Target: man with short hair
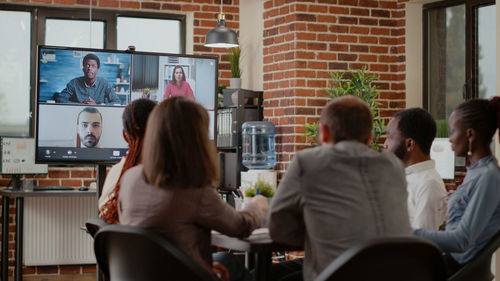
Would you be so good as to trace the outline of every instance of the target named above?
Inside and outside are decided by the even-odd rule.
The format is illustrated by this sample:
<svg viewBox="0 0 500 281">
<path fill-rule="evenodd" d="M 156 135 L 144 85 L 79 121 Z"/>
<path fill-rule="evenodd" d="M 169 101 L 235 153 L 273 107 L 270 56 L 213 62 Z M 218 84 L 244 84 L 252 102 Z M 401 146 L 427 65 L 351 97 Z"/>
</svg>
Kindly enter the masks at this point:
<svg viewBox="0 0 500 281">
<path fill-rule="evenodd" d="M 411 108 L 396 113 L 390 121 L 388 125 L 386 135 L 387 135 L 384 147 L 400 158 L 405 166 L 408 195 L 408 208 L 411 226 L 416 229 L 438 230 L 440 225 L 446 220 L 446 197 L 447 193 L 443 181 L 435 168 L 435 162 L 430 157 L 430 150 L 434 139 L 436 135 L 436 124 L 432 116 L 426 110 L 419 108 Z"/>
<path fill-rule="evenodd" d="M 379 152 L 368 147 L 372 140 L 372 116 L 368 104 L 355 96 L 344 96 L 336 98 L 328 104 L 321 114 L 319 129 L 320 133 L 321 146 L 298 152 L 279 185 L 270 207 L 269 227 L 270 235 L 274 241 L 304 248 L 303 278 L 307 281 L 313 280 L 335 259 L 347 249 L 372 238 L 395 235 L 411 235 L 406 203 L 407 197 L 403 166 L 395 156 L 387 152 Z M 282 270 L 274 267 L 271 273 L 278 279 L 275 273 Z M 281 271 L 282 276 L 291 273 Z"/>
<path fill-rule="evenodd" d="M 72 79 L 62 91 L 56 97 L 56 102 L 61 103 L 99 104 L 121 104 L 121 101 L 112 88 L 106 79 L 97 76 L 100 66 L 100 60 L 95 54 L 89 53 L 83 59 L 82 63 L 84 76 Z"/>
<path fill-rule="evenodd" d="M 77 119 L 78 141 L 77 147 L 98 148 L 98 143 L 100 139 L 102 132 L 102 116 L 100 112 L 96 108 L 92 107 L 85 107 L 78 115 Z"/>
</svg>

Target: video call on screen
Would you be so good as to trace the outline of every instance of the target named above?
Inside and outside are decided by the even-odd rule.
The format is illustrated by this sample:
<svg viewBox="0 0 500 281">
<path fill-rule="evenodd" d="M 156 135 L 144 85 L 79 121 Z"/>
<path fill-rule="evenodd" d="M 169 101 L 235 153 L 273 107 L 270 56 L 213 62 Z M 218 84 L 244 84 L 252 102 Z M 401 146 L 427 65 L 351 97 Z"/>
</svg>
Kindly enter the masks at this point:
<svg viewBox="0 0 500 281">
<path fill-rule="evenodd" d="M 139 98 L 147 98 L 157 102 L 175 95 L 184 95 L 203 105 L 208 111 L 210 118 L 210 139 L 214 139 L 214 118 L 217 71 L 217 61 L 213 58 L 150 54 L 133 54 L 122 52 L 106 52 L 94 50 L 83 50 L 67 48 L 39 47 L 37 95 L 37 138 L 36 161 L 42 163 L 60 162 L 69 163 L 110 163 L 119 161 L 126 154 L 128 147 L 122 135 L 122 114 L 126 105 Z M 174 87 L 174 81 L 181 81 L 181 87 Z"/>
</svg>

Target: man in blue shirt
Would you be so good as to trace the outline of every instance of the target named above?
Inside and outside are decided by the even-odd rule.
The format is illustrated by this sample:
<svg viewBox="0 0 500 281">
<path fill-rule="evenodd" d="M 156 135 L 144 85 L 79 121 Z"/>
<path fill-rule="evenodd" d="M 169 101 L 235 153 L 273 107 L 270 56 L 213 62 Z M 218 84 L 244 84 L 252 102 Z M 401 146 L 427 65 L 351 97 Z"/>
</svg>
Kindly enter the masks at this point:
<svg viewBox="0 0 500 281">
<path fill-rule="evenodd" d="M 72 79 L 67 85 L 65 89 L 55 98 L 58 103 L 69 103 L 92 104 L 121 104 L 121 101 L 105 78 L 97 77 L 98 71 L 99 73 L 100 62 L 99 58 L 94 54 L 89 53 L 83 58 L 83 70 L 84 76 Z"/>
</svg>

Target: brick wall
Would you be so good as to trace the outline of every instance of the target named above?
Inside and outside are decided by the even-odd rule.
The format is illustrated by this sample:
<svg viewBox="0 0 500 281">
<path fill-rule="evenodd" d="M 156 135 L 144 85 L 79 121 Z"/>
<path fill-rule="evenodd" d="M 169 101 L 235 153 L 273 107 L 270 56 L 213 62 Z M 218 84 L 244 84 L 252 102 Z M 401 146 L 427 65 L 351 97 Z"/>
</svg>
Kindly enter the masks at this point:
<svg viewBox="0 0 500 281">
<path fill-rule="evenodd" d="M 310 1 L 266 0 L 264 4 L 264 50 L 264 115 L 267 120 L 274 122 L 277 126 L 277 169 L 283 174 L 296 151 L 308 146 L 306 142 L 304 124 L 316 121 L 322 108 L 327 102 L 324 89 L 327 85 L 330 71 L 344 71 L 348 69 L 357 69 L 366 66 L 369 73 L 379 75 L 377 84 L 381 92 L 380 99 L 382 104 L 381 117 L 386 119 L 405 106 L 405 4 L 397 1 L 347 0 L 320 0 Z"/>
<path fill-rule="evenodd" d="M 231 74 L 226 49 L 212 49 L 203 47 L 205 34 L 211 29 L 216 27 L 218 14 L 220 7 L 220 0 L 189 0 L 147 1 L 93 0 L 93 9 L 101 9 L 128 10 L 150 12 L 179 13 L 192 13 L 194 18 L 193 25 L 193 38 L 186 38 L 193 41 L 193 53 L 199 55 L 203 54 L 218 55 L 221 59 L 219 63 L 219 82 L 228 85 Z M 86 168 L 49 168 L 49 175 L 39 175 L 36 179 L 36 185 L 67 185 L 77 187 L 88 185 L 95 180 L 96 173 L 93 167 Z M 39 275 L 89 274 L 89 272 L 95 272 L 95 266 L 61 266 L 27 267 L 23 270 L 26 280 L 37 280 Z M 0 3 L 6 3 L 18 5 L 40 5 L 58 7 L 87 8 L 90 2 L 86 0 L 6 0 L 0 0 Z M 227 26 L 238 32 L 239 24 L 239 0 L 223 0 Z M 15 233 L 15 207 L 13 202 L 10 207 L 10 236 L 8 240 L 12 243 L 9 247 L 9 275 L 13 276 L 14 252 L 14 246 L 13 241 Z M 0 176 L 0 187 L 6 186 L 10 180 L 10 176 Z"/>
</svg>

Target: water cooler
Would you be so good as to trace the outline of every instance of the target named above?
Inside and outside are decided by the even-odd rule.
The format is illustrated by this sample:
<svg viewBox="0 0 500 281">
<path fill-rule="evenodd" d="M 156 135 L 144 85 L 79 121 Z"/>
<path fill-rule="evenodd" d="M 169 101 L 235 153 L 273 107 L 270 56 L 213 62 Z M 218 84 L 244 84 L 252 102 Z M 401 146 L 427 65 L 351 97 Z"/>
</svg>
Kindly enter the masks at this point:
<svg viewBox="0 0 500 281">
<path fill-rule="evenodd" d="M 262 181 L 268 183 L 275 191 L 277 183 L 277 176 L 276 171 L 272 170 L 276 163 L 275 142 L 275 127 L 272 122 L 258 121 L 243 122 L 242 129 L 242 164 L 249 169 L 247 172 L 241 172 L 241 186 L 243 193 L 247 189 L 253 187 L 257 181 Z"/>
</svg>

